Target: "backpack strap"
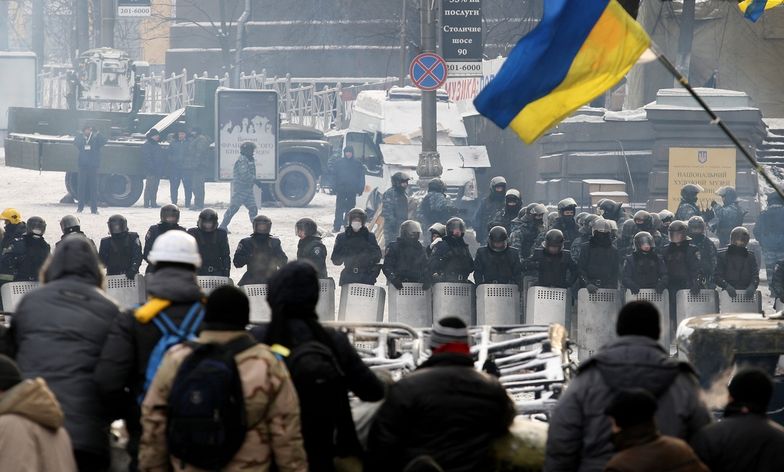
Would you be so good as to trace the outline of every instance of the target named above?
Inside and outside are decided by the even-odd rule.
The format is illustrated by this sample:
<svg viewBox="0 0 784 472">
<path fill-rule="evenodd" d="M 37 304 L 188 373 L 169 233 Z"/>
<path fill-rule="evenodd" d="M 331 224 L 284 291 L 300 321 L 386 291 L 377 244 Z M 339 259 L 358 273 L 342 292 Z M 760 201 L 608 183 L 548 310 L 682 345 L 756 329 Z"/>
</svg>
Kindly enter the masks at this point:
<svg viewBox="0 0 784 472">
<path fill-rule="evenodd" d="M 205 314 L 204 309 L 201 302 L 197 301 L 191 306 L 179 328 L 179 333 L 183 338 L 187 338 L 195 336 L 198 329 L 201 325 Z"/>
</svg>

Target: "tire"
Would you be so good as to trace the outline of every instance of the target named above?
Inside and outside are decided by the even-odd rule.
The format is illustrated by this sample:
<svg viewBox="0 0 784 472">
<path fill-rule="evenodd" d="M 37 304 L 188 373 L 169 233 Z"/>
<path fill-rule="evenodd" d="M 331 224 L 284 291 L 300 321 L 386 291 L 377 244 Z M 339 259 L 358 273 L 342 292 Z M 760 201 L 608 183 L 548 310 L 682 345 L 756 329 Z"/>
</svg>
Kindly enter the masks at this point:
<svg viewBox="0 0 784 472">
<path fill-rule="evenodd" d="M 277 179 L 272 188 L 275 199 L 284 206 L 289 207 L 305 207 L 311 202 L 315 195 L 317 188 L 317 177 L 314 171 L 307 165 L 300 162 L 290 162 L 283 165 L 279 170 Z"/>
<path fill-rule="evenodd" d="M 99 175 L 99 200 L 106 202 L 109 206 L 124 207 L 129 207 L 136 203 L 142 195 L 144 187 L 143 177 L 118 174 Z"/>
<path fill-rule="evenodd" d="M 74 201 L 78 201 L 77 189 L 78 189 L 78 172 L 66 172 L 65 177 L 65 184 L 67 192 L 70 194 Z"/>
</svg>

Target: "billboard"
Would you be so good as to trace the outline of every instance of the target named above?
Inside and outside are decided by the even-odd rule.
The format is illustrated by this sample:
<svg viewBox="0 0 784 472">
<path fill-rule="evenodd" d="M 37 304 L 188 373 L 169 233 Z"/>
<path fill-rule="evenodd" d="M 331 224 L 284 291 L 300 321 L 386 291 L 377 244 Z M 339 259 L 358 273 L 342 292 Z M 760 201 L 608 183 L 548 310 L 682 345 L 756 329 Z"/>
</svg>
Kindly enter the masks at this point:
<svg viewBox="0 0 784 472">
<path fill-rule="evenodd" d="M 482 77 L 483 42 L 482 11 L 481 0 L 442 0 L 441 9 L 441 55 L 448 63 L 448 77 Z"/>
<path fill-rule="evenodd" d="M 246 90 L 218 88 L 216 94 L 215 144 L 217 159 L 217 173 L 219 180 L 231 180 L 234 164 L 239 156 L 240 146 L 243 142 L 250 141 L 256 145 L 255 155 L 256 173 L 257 179 L 263 181 L 275 181 L 277 177 L 278 159 L 278 135 L 279 127 L 278 94 L 275 90 Z"/>
<path fill-rule="evenodd" d="M 151 0 L 117 0 L 117 17 L 144 17 L 151 16 Z"/>
<path fill-rule="evenodd" d="M 698 207 L 703 208 L 709 208 L 712 201 L 718 197 L 713 193 L 722 186 L 736 186 L 736 149 L 732 147 L 706 148 L 689 148 L 671 147 L 669 152 L 668 201 L 668 208 L 675 212 L 680 202 L 680 189 L 687 184 L 698 184 L 705 190 L 698 195 Z"/>
</svg>

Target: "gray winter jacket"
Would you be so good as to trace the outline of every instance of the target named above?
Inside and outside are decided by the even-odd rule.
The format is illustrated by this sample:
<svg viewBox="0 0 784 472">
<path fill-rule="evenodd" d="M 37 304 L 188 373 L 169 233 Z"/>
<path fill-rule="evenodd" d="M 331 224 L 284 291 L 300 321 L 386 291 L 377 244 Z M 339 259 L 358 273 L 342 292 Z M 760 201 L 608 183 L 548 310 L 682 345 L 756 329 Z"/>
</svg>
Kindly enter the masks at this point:
<svg viewBox="0 0 784 472">
<path fill-rule="evenodd" d="M 602 471 L 614 452 L 610 422 L 604 411 L 612 400 L 614 393 L 625 388 L 645 388 L 658 398 L 657 424 L 662 434 L 680 438 L 688 442 L 702 427 L 711 422 L 710 413 L 702 402 L 696 376 L 690 364 L 668 358 L 667 353 L 656 341 L 646 337 L 634 336 L 623 336 L 607 344 L 593 357 L 581 365 L 578 375 L 569 385 L 554 411 L 550 423 L 546 450 L 545 471 L 574 471 L 587 472 Z"/>
<path fill-rule="evenodd" d="M 42 277 L 43 286 L 23 297 L 13 320 L 13 331 L 18 350 L 16 359 L 25 378 L 43 377 L 59 402 L 65 415 L 65 427 L 71 437 L 74 450 L 109 456 L 110 418 L 98 394 L 93 377 L 93 373 L 113 320 L 118 314 L 118 305 L 108 298 L 100 287 L 103 279 L 95 250 L 85 237 L 73 236 L 64 240 L 56 249 Z"/>
</svg>

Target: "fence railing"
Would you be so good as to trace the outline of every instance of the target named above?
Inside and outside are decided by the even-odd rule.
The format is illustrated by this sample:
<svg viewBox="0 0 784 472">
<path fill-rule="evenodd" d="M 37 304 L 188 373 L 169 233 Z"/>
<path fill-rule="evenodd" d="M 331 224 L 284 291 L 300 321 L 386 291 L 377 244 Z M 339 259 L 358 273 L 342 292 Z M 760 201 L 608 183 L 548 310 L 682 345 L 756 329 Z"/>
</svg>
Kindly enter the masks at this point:
<svg viewBox="0 0 784 472">
<path fill-rule="evenodd" d="M 284 77 L 268 77 L 265 71 L 240 75 L 239 88 L 248 89 L 274 90 L 279 93 L 279 108 L 284 121 L 316 128 L 324 131 L 344 128 L 348 124 L 356 95 L 363 90 L 386 90 L 395 85 L 399 79 L 394 77 L 374 78 L 293 78 L 288 75 Z M 191 104 L 194 100 L 196 79 L 209 77 L 205 71 L 202 75 L 189 75 L 186 69 L 179 74 L 143 76 L 140 81 L 147 95 L 141 111 L 148 113 L 168 113 Z M 66 108 L 68 91 L 67 74 L 62 71 L 50 71 L 40 75 L 42 106 L 46 108 Z M 212 77 L 220 81 L 220 86 L 229 86 L 231 78 L 227 75 Z M 113 104 L 112 110 L 128 110 L 130 104 Z M 93 103 L 85 105 L 93 109 L 106 109 L 106 105 Z"/>
</svg>

